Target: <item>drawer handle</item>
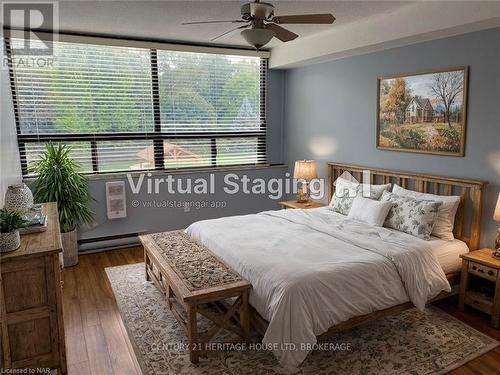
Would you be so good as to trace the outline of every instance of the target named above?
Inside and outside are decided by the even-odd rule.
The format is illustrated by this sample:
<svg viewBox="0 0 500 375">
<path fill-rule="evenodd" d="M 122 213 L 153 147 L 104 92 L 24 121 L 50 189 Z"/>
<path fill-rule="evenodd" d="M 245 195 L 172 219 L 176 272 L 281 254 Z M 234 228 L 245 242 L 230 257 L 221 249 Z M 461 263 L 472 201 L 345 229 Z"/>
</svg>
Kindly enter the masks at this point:
<svg viewBox="0 0 500 375">
<path fill-rule="evenodd" d="M 488 273 L 489 276 L 493 276 L 493 271 L 489 270 Z"/>
<path fill-rule="evenodd" d="M 484 270 L 482 269 L 478 269 L 478 272 L 483 273 L 484 273 Z"/>
<path fill-rule="evenodd" d="M 478 268 L 475 266 L 473 266 L 472 269 L 475 270 Z"/>
</svg>

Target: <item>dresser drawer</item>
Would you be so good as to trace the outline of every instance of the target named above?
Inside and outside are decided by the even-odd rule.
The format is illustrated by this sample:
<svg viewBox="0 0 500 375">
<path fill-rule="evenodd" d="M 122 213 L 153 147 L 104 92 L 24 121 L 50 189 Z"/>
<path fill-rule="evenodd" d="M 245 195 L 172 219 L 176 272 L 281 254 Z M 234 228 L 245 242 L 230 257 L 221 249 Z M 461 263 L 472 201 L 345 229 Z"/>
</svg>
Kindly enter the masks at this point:
<svg viewBox="0 0 500 375">
<path fill-rule="evenodd" d="M 47 288 L 47 273 L 45 257 L 39 257 L 34 259 L 24 260 L 14 260 L 1 265 L 2 282 L 4 291 L 5 313 L 13 313 L 30 309 L 46 306 L 50 304 L 49 300 L 53 291 Z"/>
<path fill-rule="evenodd" d="M 469 272 L 470 273 L 491 281 L 496 281 L 497 277 L 497 269 L 493 268 L 477 263 L 473 262 L 469 262 L 468 270 Z"/>
</svg>

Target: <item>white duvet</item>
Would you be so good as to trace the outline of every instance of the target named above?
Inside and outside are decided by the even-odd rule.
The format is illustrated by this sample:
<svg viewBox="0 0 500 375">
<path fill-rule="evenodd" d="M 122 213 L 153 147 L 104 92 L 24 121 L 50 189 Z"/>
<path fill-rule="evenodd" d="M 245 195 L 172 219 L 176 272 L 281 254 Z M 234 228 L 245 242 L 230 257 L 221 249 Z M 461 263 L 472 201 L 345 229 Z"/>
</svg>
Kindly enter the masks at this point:
<svg viewBox="0 0 500 375">
<path fill-rule="evenodd" d="M 309 351 L 303 344 L 316 344 L 316 336 L 327 331 L 329 327 L 355 317 L 410 301 L 419 309 L 424 309 L 426 302 L 442 291 L 451 291 L 445 275 L 430 247 L 425 241 L 394 230 L 371 226 L 349 219 L 326 208 L 317 209 L 269 211 L 253 215 L 239 216 L 196 222 L 185 231 L 193 238 L 207 247 L 252 284 L 250 304 L 270 323 L 262 342 L 276 348 L 274 353 L 282 366 L 290 368 L 297 367 L 305 358 Z"/>
</svg>

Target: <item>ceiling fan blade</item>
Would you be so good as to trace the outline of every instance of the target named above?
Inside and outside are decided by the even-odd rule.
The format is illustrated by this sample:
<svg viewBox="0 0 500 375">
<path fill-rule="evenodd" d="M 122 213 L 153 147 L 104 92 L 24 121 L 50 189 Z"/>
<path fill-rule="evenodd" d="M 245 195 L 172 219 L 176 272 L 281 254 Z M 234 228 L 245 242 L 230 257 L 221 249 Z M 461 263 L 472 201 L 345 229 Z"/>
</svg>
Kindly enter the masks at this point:
<svg viewBox="0 0 500 375">
<path fill-rule="evenodd" d="M 277 16 L 272 18 L 271 21 L 278 24 L 331 24 L 335 21 L 335 17 L 331 14 L 307 14 L 303 15 L 299 15 Z"/>
<path fill-rule="evenodd" d="M 270 24 L 266 24 L 266 28 L 269 29 L 274 32 L 276 38 L 277 38 L 283 42 L 285 42 L 293 40 L 298 37 L 298 35 L 282 27 L 272 23 L 268 23 Z"/>
<path fill-rule="evenodd" d="M 211 41 L 215 41 L 215 40 L 220 38 L 230 33 L 239 29 L 243 29 L 248 27 L 250 25 L 243 25 L 225 32 L 224 33 L 219 35 L 214 38 L 211 39 Z"/>
<path fill-rule="evenodd" d="M 191 25 L 202 24 L 221 23 L 245 23 L 249 21 L 241 20 L 216 20 L 214 21 L 207 21 L 189 22 L 184 22 L 180 24 L 183 25 Z"/>
</svg>

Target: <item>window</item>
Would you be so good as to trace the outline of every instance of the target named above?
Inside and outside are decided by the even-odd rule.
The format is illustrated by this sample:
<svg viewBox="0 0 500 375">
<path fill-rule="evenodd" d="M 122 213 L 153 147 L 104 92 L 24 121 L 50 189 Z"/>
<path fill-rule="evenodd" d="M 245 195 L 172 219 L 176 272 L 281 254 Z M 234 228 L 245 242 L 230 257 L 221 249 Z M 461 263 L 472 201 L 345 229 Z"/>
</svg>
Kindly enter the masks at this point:
<svg viewBox="0 0 500 375">
<path fill-rule="evenodd" d="M 261 164 L 266 163 L 266 120 L 265 116 L 267 59 L 261 57 L 192 52 L 67 42 L 52 42 L 54 54 L 53 64 L 40 65 L 24 64 L 21 56 L 16 56 L 16 47 L 24 40 L 12 39 L 6 41 L 14 103 L 22 168 L 25 175 L 29 175 L 32 166 L 38 159 L 47 142 L 62 142 L 70 145 L 73 157 L 82 165 L 83 171 L 91 173 L 105 173 L 121 171 L 161 169 L 176 169 L 238 165 Z"/>
</svg>

